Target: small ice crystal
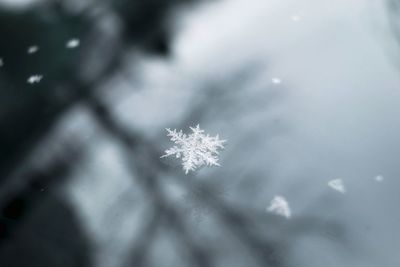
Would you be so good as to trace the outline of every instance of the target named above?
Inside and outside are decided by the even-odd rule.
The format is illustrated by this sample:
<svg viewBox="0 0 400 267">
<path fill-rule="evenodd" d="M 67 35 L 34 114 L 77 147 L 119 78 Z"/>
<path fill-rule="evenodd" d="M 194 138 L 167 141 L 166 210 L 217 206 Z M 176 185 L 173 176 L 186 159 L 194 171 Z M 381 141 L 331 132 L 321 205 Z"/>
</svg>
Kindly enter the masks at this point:
<svg viewBox="0 0 400 267">
<path fill-rule="evenodd" d="M 274 77 L 276 78 L 272 78 L 271 80 L 273 84 L 280 84 L 281 83 L 281 79 Z"/>
<path fill-rule="evenodd" d="M 289 205 L 287 201 L 284 197 L 280 196 L 275 196 L 271 201 L 270 206 L 267 208 L 267 212 L 271 212 L 284 217 L 289 218 L 291 217 L 291 211 Z"/>
<path fill-rule="evenodd" d="M 36 53 L 39 49 L 39 47 L 35 45 L 28 47 L 27 52 L 28 54 L 32 54 Z"/>
<path fill-rule="evenodd" d="M 328 182 L 328 186 L 337 191 L 344 194 L 345 192 L 346 194 L 346 189 L 342 180 L 340 179 L 335 179 L 333 180 L 332 180 Z"/>
<path fill-rule="evenodd" d="M 298 15 L 293 15 L 292 17 L 291 15 L 291 20 L 295 22 L 299 22 L 301 19 L 302 18 Z"/>
<path fill-rule="evenodd" d="M 69 40 L 68 40 L 66 44 L 66 48 L 71 49 L 78 47 L 80 44 L 80 40 L 76 38 L 74 38 Z"/>
<path fill-rule="evenodd" d="M 384 179 L 383 175 L 376 175 L 378 176 L 374 177 L 375 181 L 380 182 L 382 182 Z"/>
<path fill-rule="evenodd" d="M 27 83 L 31 84 L 38 83 L 42 80 L 43 76 L 41 75 L 34 75 L 30 76 L 27 80 Z"/>
</svg>

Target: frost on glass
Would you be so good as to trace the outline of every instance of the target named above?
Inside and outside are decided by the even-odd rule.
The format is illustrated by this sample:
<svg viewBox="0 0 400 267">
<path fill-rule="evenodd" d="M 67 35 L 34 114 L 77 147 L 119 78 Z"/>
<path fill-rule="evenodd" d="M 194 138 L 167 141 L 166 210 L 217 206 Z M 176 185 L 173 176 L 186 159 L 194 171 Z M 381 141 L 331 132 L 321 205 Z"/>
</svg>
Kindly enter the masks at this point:
<svg viewBox="0 0 400 267">
<path fill-rule="evenodd" d="M 218 159 L 219 149 L 223 149 L 226 140 L 220 140 L 218 135 L 213 137 L 208 134 L 204 134 L 204 130 L 200 129 L 199 124 L 195 127 L 190 127 L 192 133 L 188 134 L 184 134 L 181 129 L 180 131 L 167 129 L 168 135 L 175 146 L 165 150 L 165 154 L 160 158 L 168 157 L 174 155 L 177 159 L 182 158 L 182 166 L 186 175 L 190 171 L 194 171 L 198 168 L 204 165 L 209 166 L 220 166 Z"/>
</svg>

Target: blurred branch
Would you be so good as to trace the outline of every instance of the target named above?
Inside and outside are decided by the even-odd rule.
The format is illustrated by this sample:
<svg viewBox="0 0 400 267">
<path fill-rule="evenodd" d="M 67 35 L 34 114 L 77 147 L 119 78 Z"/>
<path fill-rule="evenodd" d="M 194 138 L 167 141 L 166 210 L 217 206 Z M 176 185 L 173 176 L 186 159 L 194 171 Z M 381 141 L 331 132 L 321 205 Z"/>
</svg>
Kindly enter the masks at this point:
<svg viewBox="0 0 400 267">
<path fill-rule="evenodd" d="M 0 208 L 1 212 L 0 219 L 0 244 L 9 237 L 25 216 L 50 190 L 52 186 L 61 183 L 69 174 L 75 164 L 81 160 L 83 155 L 82 146 L 78 146 L 76 142 L 71 142 L 74 140 L 69 140 L 58 153 L 53 153 L 49 162 L 43 162 L 41 167 L 35 166 L 31 166 L 22 172 L 8 180 L 0 189 Z"/>
<path fill-rule="evenodd" d="M 389 17 L 389 19 L 390 25 L 395 36 L 399 43 L 400 43 L 400 1 L 398 0 L 387 0 L 387 6 Z"/>
</svg>

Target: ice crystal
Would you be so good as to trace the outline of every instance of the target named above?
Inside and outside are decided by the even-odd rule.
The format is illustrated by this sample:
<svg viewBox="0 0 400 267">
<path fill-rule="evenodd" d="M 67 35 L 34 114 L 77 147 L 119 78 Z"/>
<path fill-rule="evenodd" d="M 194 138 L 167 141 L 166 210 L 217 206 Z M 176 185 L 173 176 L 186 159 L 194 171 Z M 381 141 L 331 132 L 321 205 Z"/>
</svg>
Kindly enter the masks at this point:
<svg viewBox="0 0 400 267">
<path fill-rule="evenodd" d="M 302 18 L 298 15 L 293 15 L 292 17 L 291 15 L 291 20 L 295 22 L 299 22 L 301 19 Z"/>
<path fill-rule="evenodd" d="M 273 84 L 280 84 L 282 82 L 281 79 L 274 77 L 276 78 L 272 78 L 271 80 Z"/>
<path fill-rule="evenodd" d="M 342 180 L 340 179 L 335 179 L 333 180 L 332 180 L 328 182 L 328 186 L 337 191 L 344 194 L 345 192 L 346 194 L 346 189 Z"/>
<path fill-rule="evenodd" d="M 378 182 L 382 182 L 384 179 L 383 175 L 377 175 L 374 179 Z"/>
<path fill-rule="evenodd" d="M 66 44 L 66 46 L 68 49 L 72 49 L 78 47 L 80 44 L 80 40 L 76 38 L 72 38 L 74 39 L 70 39 Z"/>
<path fill-rule="evenodd" d="M 39 49 L 39 47 L 35 45 L 28 47 L 27 52 L 28 54 L 32 54 L 36 53 Z"/>
<path fill-rule="evenodd" d="M 27 80 L 27 83 L 31 84 L 38 83 L 42 80 L 43 76 L 41 75 L 34 75 L 30 76 Z"/>
<path fill-rule="evenodd" d="M 280 196 L 275 196 L 271 201 L 271 202 L 268 208 L 267 207 L 267 212 L 272 212 L 278 215 L 283 216 L 287 218 L 290 218 L 291 216 L 291 211 L 289 205 L 287 201 L 284 197 Z"/>
<path fill-rule="evenodd" d="M 204 130 L 200 129 L 199 124 L 195 127 L 190 127 L 192 133 L 188 134 L 185 134 L 181 131 L 166 129 L 170 138 L 176 145 L 166 150 L 164 155 L 161 158 L 174 155 L 178 158 L 182 158 L 182 165 L 186 175 L 190 171 L 195 171 L 195 169 L 204 165 L 211 166 L 221 166 L 218 162 L 218 149 L 223 149 L 224 147 L 225 140 L 220 140 L 218 134 L 214 137 L 204 134 Z"/>
</svg>

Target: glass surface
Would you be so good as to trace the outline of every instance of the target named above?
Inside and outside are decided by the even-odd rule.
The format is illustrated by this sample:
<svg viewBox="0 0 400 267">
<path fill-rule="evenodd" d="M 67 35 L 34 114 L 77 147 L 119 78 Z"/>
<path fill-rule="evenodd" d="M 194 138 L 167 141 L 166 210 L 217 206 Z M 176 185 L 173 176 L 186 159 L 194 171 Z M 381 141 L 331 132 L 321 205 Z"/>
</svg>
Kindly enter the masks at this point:
<svg viewBox="0 0 400 267">
<path fill-rule="evenodd" d="M 7 267 L 237 267 L 400 267 L 400 233 L 399 229 L 400 178 L 400 0 L 220 0 L 216 1 L 130 0 L 60 0 L 22 1 L 0 0 L 0 267 Z"/>
</svg>

